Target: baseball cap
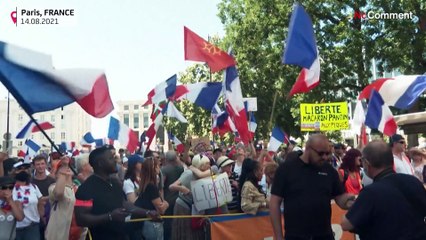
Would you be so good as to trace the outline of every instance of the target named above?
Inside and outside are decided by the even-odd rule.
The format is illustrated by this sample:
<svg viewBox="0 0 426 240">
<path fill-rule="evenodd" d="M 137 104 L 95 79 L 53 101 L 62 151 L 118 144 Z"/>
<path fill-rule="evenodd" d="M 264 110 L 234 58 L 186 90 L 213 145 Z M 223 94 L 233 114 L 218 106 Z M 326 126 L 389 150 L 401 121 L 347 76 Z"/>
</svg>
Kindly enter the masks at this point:
<svg viewBox="0 0 426 240">
<path fill-rule="evenodd" d="M 393 134 L 389 140 L 389 143 L 392 144 L 396 142 L 399 142 L 401 140 L 405 140 L 405 139 L 402 135 L 398 134 L 394 134 L 394 136 Z"/>
<path fill-rule="evenodd" d="M 218 158 L 217 163 L 218 168 L 224 167 L 228 165 L 232 164 L 236 161 L 234 161 L 230 159 L 226 156 L 222 156 Z"/>
<path fill-rule="evenodd" d="M 131 155 L 127 158 L 128 160 L 128 165 L 134 165 L 138 163 L 142 163 L 144 162 L 144 158 L 140 155 L 136 154 L 132 155 Z"/>
<path fill-rule="evenodd" d="M 22 159 L 18 160 L 13 166 L 13 168 L 28 167 L 32 166 L 31 165 L 31 163 L 26 162 Z"/>
</svg>

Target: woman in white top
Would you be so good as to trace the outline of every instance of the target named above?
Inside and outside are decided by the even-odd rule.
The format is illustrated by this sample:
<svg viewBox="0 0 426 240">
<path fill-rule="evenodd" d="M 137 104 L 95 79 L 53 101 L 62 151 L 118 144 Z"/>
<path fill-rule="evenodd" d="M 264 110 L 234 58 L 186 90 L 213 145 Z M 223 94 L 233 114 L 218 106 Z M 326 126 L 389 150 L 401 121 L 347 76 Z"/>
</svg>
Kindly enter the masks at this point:
<svg viewBox="0 0 426 240">
<path fill-rule="evenodd" d="M 128 167 L 124 177 L 123 188 L 123 190 L 127 198 L 127 201 L 133 203 L 136 201 L 139 188 L 140 181 L 140 177 L 142 166 L 143 160 L 142 156 L 136 154 L 128 157 Z"/>
<path fill-rule="evenodd" d="M 417 148 L 411 148 L 409 152 L 412 160 L 412 166 L 414 170 L 414 175 L 423 183 L 424 183 L 423 174 L 423 169 L 425 165 L 426 161 L 426 152 L 423 151 Z"/>
<path fill-rule="evenodd" d="M 12 189 L 14 188 L 15 180 L 10 177 L 0 177 L 0 240 L 6 240 L 15 239 L 16 235 L 15 226 L 16 228 L 16 221 L 21 221 L 24 219 L 24 215 L 23 210 L 21 205 L 19 201 L 14 201 L 12 197 Z"/>
<path fill-rule="evenodd" d="M 40 216 L 44 211 L 44 207 L 47 197 L 43 198 L 41 193 L 37 186 L 30 183 L 31 174 L 30 173 L 30 164 L 26 163 L 22 160 L 14 165 L 15 173 L 15 178 L 16 182 L 12 194 L 14 200 L 21 202 L 22 206 L 23 206 L 24 218 L 22 221 L 18 221 L 16 225 L 16 240 L 40 240 L 40 232 L 39 228 Z"/>
</svg>

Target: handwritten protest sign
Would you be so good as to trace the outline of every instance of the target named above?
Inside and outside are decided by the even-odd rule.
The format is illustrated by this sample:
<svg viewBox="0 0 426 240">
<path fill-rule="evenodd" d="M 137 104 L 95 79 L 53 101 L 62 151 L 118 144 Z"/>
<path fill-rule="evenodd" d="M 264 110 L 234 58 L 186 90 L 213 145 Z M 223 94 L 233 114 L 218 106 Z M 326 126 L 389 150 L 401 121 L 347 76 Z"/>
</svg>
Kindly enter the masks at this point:
<svg viewBox="0 0 426 240">
<path fill-rule="evenodd" d="M 223 205 L 232 200 L 232 192 L 230 183 L 228 177 L 227 173 L 223 173 L 213 178 L 205 178 L 194 181 L 191 182 L 191 190 L 193 197 L 194 204 L 197 210 L 200 211 L 207 209 L 219 207 Z"/>
<path fill-rule="evenodd" d="M 338 102 L 334 103 L 308 104 L 304 103 L 300 104 L 301 122 L 301 131 L 319 131 L 340 130 L 349 128 L 349 124 L 348 109 L 347 102 Z"/>
</svg>

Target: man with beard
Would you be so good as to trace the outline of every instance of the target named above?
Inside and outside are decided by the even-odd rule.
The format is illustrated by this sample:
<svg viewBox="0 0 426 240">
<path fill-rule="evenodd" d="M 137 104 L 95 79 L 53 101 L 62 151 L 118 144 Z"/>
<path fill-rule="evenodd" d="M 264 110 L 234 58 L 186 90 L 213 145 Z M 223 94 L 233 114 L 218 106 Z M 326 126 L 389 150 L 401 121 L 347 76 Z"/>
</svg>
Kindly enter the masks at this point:
<svg viewBox="0 0 426 240">
<path fill-rule="evenodd" d="M 275 239 L 284 239 L 281 222 L 281 213 L 280 206 L 284 200 L 285 240 L 301 239 L 320 240 L 330 240 L 334 239 L 333 233 L 331 227 L 331 206 L 330 202 L 333 198 L 339 207 L 347 209 L 352 205 L 355 197 L 349 194 L 345 194 L 337 172 L 331 165 L 326 163 L 329 159 L 330 155 L 329 142 L 326 136 L 319 134 L 315 134 L 310 136 L 306 144 L 306 148 L 303 154 L 287 160 L 277 169 L 271 191 L 270 210 L 271 219 L 274 231 Z"/>
<path fill-rule="evenodd" d="M 109 176 L 117 171 L 115 160 L 115 152 L 111 146 L 105 146 L 96 149 L 89 154 L 89 162 L 95 171 L 77 190 L 76 194 L 75 213 L 78 226 L 88 227 L 91 233 L 92 239 L 113 240 L 128 239 L 126 234 L 124 225 L 125 218 L 129 216 L 144 217 L 148 216 L 157 220 L 157 215 L 155 211 L 148 211 L 136 207 L 131 204 L 124 202 L 124 196 L 122 192 L 122 187 L 116 178 Z"/>
</svg>

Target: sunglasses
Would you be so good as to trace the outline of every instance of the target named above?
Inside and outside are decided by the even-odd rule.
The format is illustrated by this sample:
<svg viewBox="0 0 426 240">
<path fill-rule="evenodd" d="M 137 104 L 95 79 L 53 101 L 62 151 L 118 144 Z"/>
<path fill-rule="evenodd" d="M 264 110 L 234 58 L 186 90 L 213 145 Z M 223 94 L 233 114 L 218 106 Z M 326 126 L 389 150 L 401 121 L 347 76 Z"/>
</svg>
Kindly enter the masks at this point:
<svg viewBox="0 0 426 240">
<path fill-rule="evenodd" d="M 400 144 L 406 144 L 405 141 L 399 141 Z"/>
<path fill-rule="evenodd" d="M 1 186 L 0 189 L 3 190 L 10 189 L 8 190 L 13 190 L 14 186 L 15 185 L 7 185 L 5 186 Z"/>
<path fill-rule="evenodd" d="M 318 155 L 322 157 L 323 156 L 327 156 L 331 154 L 330 152 L 323 151 L 319 151 L 312 147 L 310 147 L 311 149 L 315 151 Z"/>
</svg>

